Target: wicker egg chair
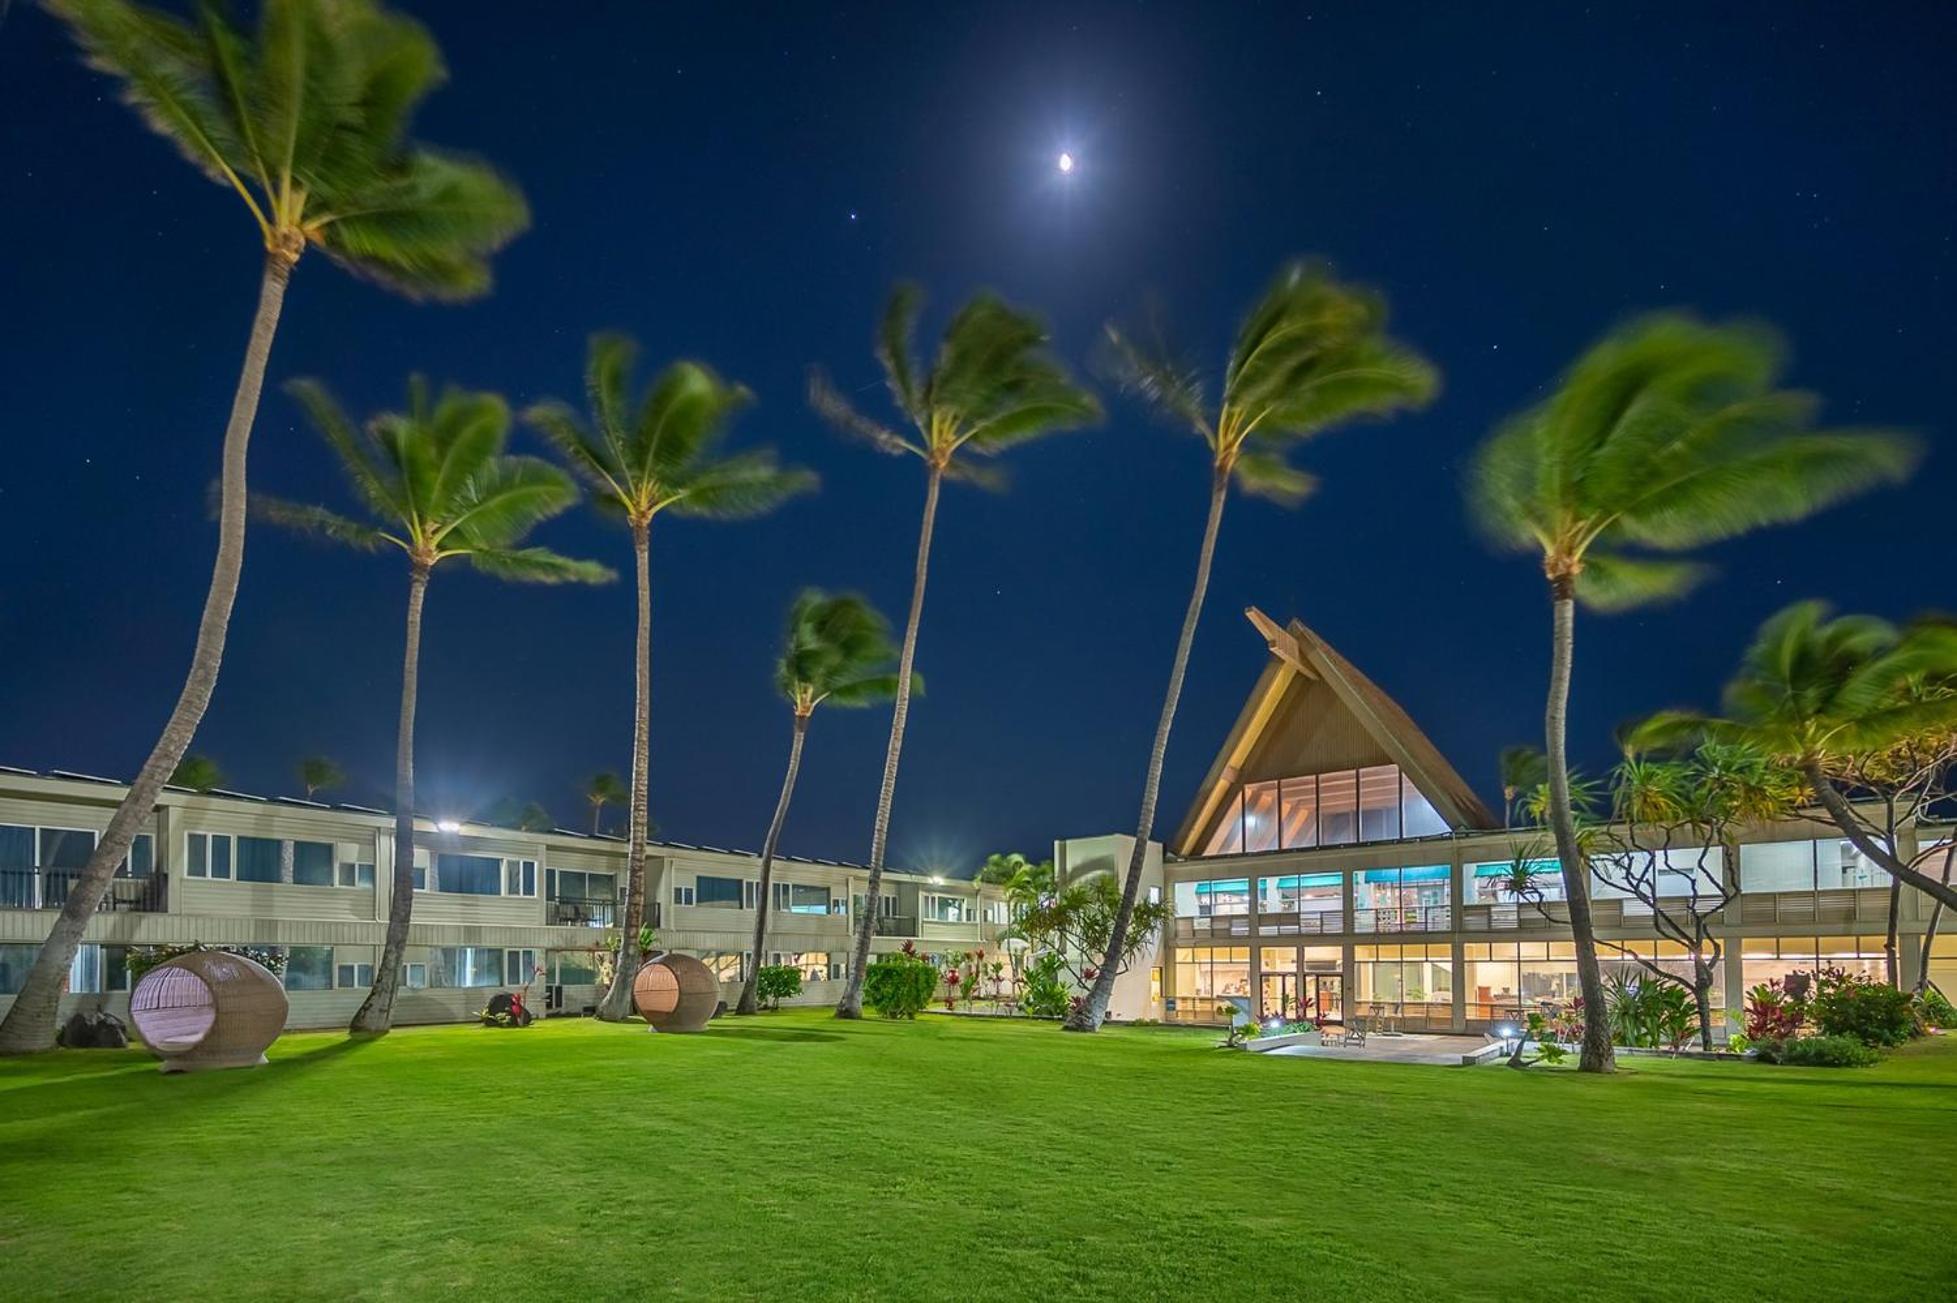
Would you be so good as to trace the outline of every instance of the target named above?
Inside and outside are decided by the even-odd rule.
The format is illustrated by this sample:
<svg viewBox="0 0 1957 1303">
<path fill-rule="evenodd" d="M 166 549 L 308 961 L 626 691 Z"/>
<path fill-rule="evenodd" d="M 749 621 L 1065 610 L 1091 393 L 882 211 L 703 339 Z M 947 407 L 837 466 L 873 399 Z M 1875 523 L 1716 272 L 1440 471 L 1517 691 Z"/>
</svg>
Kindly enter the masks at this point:
<svg viewBox="0 0 1957 1303">
<path fill-rule="evenodd" d="M 161 1071 L 168 1073 L 265 1064 L 265 1051 L 284 1029 L 289 1007 L 286 993 L 275 974 L 248 958 L 218 950 L 200 950 L 179 955 L 152 968 L 139 980 L 130 996 L 130 1022 L 145 1045 L 162 1059 Z"/>
<path fill-rule="evenodd" d="M 720 1002 L 719 983 L 712 970 L 696 958 L 671 951 L 644 962 L 635 978 L 633 985 L 634 1006 L 653 1030 L 668 1032 L 696 1032 L 704 1029 L 717 1010 Z"/>
</svg>

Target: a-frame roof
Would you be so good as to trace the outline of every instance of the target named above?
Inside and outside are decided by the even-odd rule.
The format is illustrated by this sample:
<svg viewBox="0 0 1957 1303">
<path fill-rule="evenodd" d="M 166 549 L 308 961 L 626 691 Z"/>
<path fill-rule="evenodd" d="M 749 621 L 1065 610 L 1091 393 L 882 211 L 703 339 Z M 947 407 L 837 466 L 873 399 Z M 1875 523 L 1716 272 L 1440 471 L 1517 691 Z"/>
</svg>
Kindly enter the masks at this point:
<svg viewBox="0 0 1957 1303">
<path fill-rule="evenodd" d="M 1303 694 L 1322 684 L 1322 697 L 1347 716 L 1384 758 L 1395 762 L 1453 829 L 1490 829 L 1501 824 L 1401 706 L 1314 632 L 1295 619 L 1282 628 L 1253 606 L 1245 614 L 1266 640 L 1271 657 L 1169 845 L 1171 852 L 1185 856 L 1197 853 L 1197 841 L 1213 821 L 1220 805 L 1245 777 L 1245 763 L 1276 741 L 1278 731 L 1293 724 Z"/>
</svg>

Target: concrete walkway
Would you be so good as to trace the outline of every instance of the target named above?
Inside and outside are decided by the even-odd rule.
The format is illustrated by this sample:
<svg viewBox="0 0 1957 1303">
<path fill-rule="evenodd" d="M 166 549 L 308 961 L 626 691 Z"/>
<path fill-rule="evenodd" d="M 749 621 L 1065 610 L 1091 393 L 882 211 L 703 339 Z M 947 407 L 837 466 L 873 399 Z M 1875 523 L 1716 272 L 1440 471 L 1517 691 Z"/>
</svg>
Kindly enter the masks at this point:
<svg viewBox="0 0 1957 1303">
<path fill-rule="evenodd" d="M 1363 1048 L 1330 1047 L 1313 1044 L 1286 1044 L 1260 1052 L 1271 1055 L 1359 1061 L 1420 1064 L 1436 1066 L 1466 1066 L 1486 1060 L 1491 1051 L 1499 1055 L 1499 1047 L 1480 1036 L 1419 1034 L 1391 1036 L 1373 1034 Z"/>
</svg>

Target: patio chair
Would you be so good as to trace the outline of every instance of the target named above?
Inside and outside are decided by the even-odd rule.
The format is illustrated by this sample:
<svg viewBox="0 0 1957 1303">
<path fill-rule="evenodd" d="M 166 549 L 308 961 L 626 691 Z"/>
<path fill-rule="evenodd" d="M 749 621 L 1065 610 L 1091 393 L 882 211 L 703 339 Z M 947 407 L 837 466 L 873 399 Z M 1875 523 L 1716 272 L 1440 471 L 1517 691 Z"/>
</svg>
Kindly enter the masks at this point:
<svg viewBox="0 0 1957 1303">
<path fill-rule="evenodd" d="M 1353 1016 L 1335 1035 L 1327 1033 L 1320 1034 L 1322 1043 L 1344 1048 L 1365 1048 L 1370 1021 L 1364 1016 Z"/>
</svg>

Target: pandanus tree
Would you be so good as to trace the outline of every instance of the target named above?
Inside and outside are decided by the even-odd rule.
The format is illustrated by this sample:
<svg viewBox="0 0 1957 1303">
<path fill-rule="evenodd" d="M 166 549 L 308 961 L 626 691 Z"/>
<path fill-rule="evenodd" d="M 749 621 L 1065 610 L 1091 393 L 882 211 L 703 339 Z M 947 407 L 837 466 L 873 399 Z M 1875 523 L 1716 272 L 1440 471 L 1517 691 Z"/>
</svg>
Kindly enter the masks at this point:
<svg viewBox="0 0 1957 1303">
<path fill-rule="evenodd" d="M 449 388 L 436 397 L 419 377 L 411 381 L 406 411 L 379 414 L 358 428 L 322 384 L 297 381 L 289 387 L 335 455 L 365 518 L 255 494 L 252 507 L 267 521 L 361 551 L 398 550 L 407 561 L 408 588 L 396 752 L 392 878 L 387 930 L 371 990 L 349 1026 L 358 1035 L 389 1031 L 413 909 L 415 784 L 414 749 L 423 612 L 427 588 L 438 565 L 457 560 L 490 577 L 525 583 L 600 583 L 615 578 L 610 570 L 593 562 L 571 559 L 524 541 L 537 525 L 567 510 L 578 499 L 575 485 L 561 470 L 539 459 L 506 453 L 511 418 L 500 396 Z"/>
<path fill-rule="evenodd" d="M 264 250 L 257 305 L 223 437 L 217 505 L 219 542 L 186 680 L 157 740 L 104 831 L 0 1029 L 0 1054 L 52 1048 L 60 988 L 85 928 L 171 772 L 188 747 L 214 691 L 242 565 L 245 534 L 247 448 L 288 281 L 303 252 L 314 247 L 347 269 L 409 298 L 467 299 L 488 290 L 490 257 L 528 224 L 522 195 L 488 167 L 414 144 L 409 135 L 415 108 L 446 76 L 438 48 L 420 25 L 366 0 L 264 0 L 255 35 L 234 25 L 226 5 L 203 4 L 192 21 L 126 0 L 50 0 L 50 8 L 69 25 L 91 65 L 119 80 L 125 100 L 207 177 L 237 194 L 257 227 Z"/>
<path fill-rule="evenodd" d="M 624 781 L 614 772 L 604 771 L 593 776 L 587 786 L 585 798 L 591 809 L 591 832 L 595 835 L 599 833 L 604 806 L 627 801 L 630 794 Z"/>
<path fill-rule="evenodd" d="M 783 650 L 775 672 L 775 687 L 792 711 L 791 741 L 784 779 L 763 844 L 752 950 L 754 960 L 746 974 L 736 1012 L 750 1015 L 759 1009 L 758 972 L 763 962 L 771 900 L 773 862 L 798 779 L 806 733 L 817 706 L 867 707 L 893 698 L 898 684 L 894 667 L 898 653 L 891 640 L 889 622 L 864 599 L 852 594 L 830 596 L 812 588 L 798 595 L 791 606 Z M 922 691 L 921 679 L 913 681 L 913 691 Z"/>
<path fill-rule="evenodd" d="M 1200 372 L 1165 348 L 1112 325 L 1107 329 L 1115 366 L 1125 385 L 1161 415 L 1201 437 L 1208 455 L 1208 509 L 1195 571 L 1147 763 L 1136 835 L 1106 950 L 1090 991 L 1064 1024 L 1069 1030 L 1092 1031 L 1100 1028 L 1125 958 L 1148 845 L 1153 835 L 1161 775 L 1193 641 L 1200 619 L 1230 487 L 1284 505 L 1295 505 L 1309 494 L 1314 481 L 1285 458 L 1290 447 L 1343 425 L 1425 404 L 1437 390 L 1437 372 L 1422 356 L 1386 335 L 1386 301 L 1372 290 L 1338 281 L 1324 267 L 1300 262 L 1284 269 L 1242 323 L 1227 359 L 1213 407 Z"/>
<path fill-rule="evenodd" d="M 860 1018 L 863 980 L 874 936 L 899 762 L 907 724 L 912 677 L 940 490 L 947 479 L 998 488 L 1003 477 L 985 461 L 1033 439 L 1092 423 L 1100 417 L 1100 405 L 1049 352 L 1043 324 L 988 293 L 976 296 L 952 317 L 929 369 L 921 369 L 912 344 L 922 295 L 915 285 L 900 284 L 888 298 L 874 347 L 891 398 L 909 432 L 903 433 L 862 414 L 819 370 L 811 375 L 810 398 L 815 409 L 842 433 L 888 455 L 917 457 L 925 468 L 926 482 L 909 605 L 901 647 L 891 726 L 873 826 L 864 908 L 856 922 L 853 950 L 837 1017 Z"/>
<path fill-rule="evenodd" d="M 1947 801 L 1957 772 L 1957 628 L 1942 620 L 1923 620 L 1902 628 L 1873 616 L 1831 616 L 1826 604 L 1807 600 L 1786 607 L 1763 623 L 1724 693 L 1723 713 L 1714 716 L 1674 710 L 1648 720 L 1637 735 L 1651 746 L 1705 739 L 1753 748 L 1796 770 L 1829 819 L 1863 856 L 1891 876 L 1892 886 L 1887 952 L 1890 983 L 1902 985 L 1897 942 L 1901 885 L 1908 884 L 1943 906 L 1957 907 L 1957 886 L 1924 871 L 1928 860 L 1948 864 L 1942 847 L 1905 855 L 1900 833 Z"/>
<path fill-rule="evenodd" d="M 768 514 L 788 498 L 816 486 L 811 472 L 781 467 L 770 448 L 726 454 L 721 447 L 734 415 L 751 400 L 748 391 L 695 362 L 674 362 L 664 369 L 641 398 L 633 394 L 636 345 L 622 334 L 598 333 L 589 340 L 586 369 L 588 420 L 562 401 L 548 400 L 527 410 L 524 419 L 546 439 L 578 478 L 587 484 L 599 509 L 626 525 L 634 554 L 637 606 L 634 660 L 634 718 L 627 828 L 626 899 L 612 979 L 598 1006 L 598 1017 L 620 1022 L 632 1013 L 632 985 L 644 957 L 640 943 L 646 911 L 645 863 L 649 823 L 651 620 L 650 527 L 658 514 L 736 520 Z"/>
<path fill-rule="evenodd" d="M 1566 730 L 1576 604 L 1616 612 L 1683 595 L 1703 579 L 1704 568 L 1679 554 L 1762 527 L 1798 521 L 1848 496 L 1905 477 L 1917 459 L 1916 445 L 1901 435 L 1884 431 L 1815 429 L 1816 399 L 1779 387 L 1786 360 L 1776 335 L 1753 325 L 1710 325 L 1683 314 L 1640 318 L 1611 333 L 1581 356 L 1546 400 L 1503 423 L 1477 452 L 1468 480 L 1472 513 L 1495 546 L 1539 556 L 1552 609 L 1552 658 L 1545 713 L 1550 825 L 1561 866 L 1586 1017 L 1580 1068 L 1603 1073 L 1615 1067 L 1590 906 L 1588 870 L 1577 843 L 1569 787 Z"/>
</svg>

